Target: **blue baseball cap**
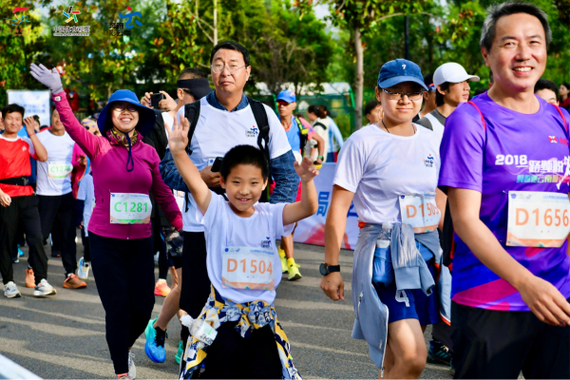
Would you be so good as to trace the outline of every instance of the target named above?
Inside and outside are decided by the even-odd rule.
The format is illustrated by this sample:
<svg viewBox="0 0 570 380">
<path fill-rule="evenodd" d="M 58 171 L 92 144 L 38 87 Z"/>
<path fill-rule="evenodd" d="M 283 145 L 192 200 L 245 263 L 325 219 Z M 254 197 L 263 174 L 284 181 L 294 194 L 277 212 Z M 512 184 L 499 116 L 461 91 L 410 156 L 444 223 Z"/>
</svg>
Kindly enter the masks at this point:
<svg viewBox="0 0 570 380">
<path fill-rule="evenodd" d="M 287 103 L 291 103 L 296 102 L 296 96 L 294 92 L 290 90 L 284 90 L 280 92 L 279 93 L 277 97 L 277 101 L 281 100 L 287 102 Z"/>
<path fill-rule="evenodd" d="M 143 137 L 151 131 L 156 121 L 156 116 L 154 111 L 148 107 L 145 106 L 140 103 L 135 93 L 130 90 L 122 89 L 114 92 L 110 97 L 107 104 L 101 112 L 97 122 L 100 131 L 103 136 L 106 136 L 107 129 L 112 128 L 111 115 L 110 116 L 112 103 L 120 101 L 126 102 L 136 106 L 139 112 L 139 121 L 135 128 Z"/>
<path fill-rule="evenodd" d="M 411 61 L 403 59 L 397 59 L 383 64 L 379 73 L 377 85 L 381 88 L 388 88 L 404 82 L 411 82 L 419 84 L 425 91 L 430 91 L 424 82 L 424 78 L 418 65 Z"/>
</svg>

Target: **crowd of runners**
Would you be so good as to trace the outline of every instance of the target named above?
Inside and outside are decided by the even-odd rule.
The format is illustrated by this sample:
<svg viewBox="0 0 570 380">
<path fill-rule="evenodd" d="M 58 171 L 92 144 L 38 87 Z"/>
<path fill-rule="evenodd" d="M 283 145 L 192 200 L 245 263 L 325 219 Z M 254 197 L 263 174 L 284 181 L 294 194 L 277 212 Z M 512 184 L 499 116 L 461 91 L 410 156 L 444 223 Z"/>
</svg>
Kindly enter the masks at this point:
<svg viewBox="0 0 570 380">
<path fill-rule="evenodd" d="M 48 282 L 46 246 L 51 244 L 51 258 L 62 257 L 64 289 L 82 289 L 93 275 L 106 316 L 105 325 L 109 353 L 118 379 L 137 378 L 131 347 L 144 332 L 146 355 L 156 364 L 166 361 L 166 327 L 175 315 L 180 321 L 179 349 L 175 357 L 181 378 L 265 378 L 302 379 L 293 362 L 295 343 L 289 341 L 280 324 L 274 304 L 277 288 L 284 274 L 289 281 L 304 281 L 294 257 L 293 236 L 297 222 L 316 213 L 319 204 L 314 180 L 324 162 L 336 163 L 331 204 L 327 213 L 321 289 L 334 302 L 345 298 L 339 257 L 351 203 L 358 216 L 360 231 L 354 253 L 352 291 L 355 317 L 352 338 L 367 340 L 371 360 L 379 369 L 379 378 L 420 378 L 427 361 L 447 364 L 456 378 L 532 378 L 570 378 L 570 256 L 568 252 L 570 160 L 569 135 L 570 85 L 541 79 L 547 63 L 547 50 L 552 37 L 546 14 L 535 5 L 511 1 L 490 8 L 480 36 L 481 52 L 492 78 L 490 89 L 472 94 L 469 83 L 481 80 L 456 62 L 445 63 L 432 73 L 423 73 L 416 63 L 400 58 L 381 65 L 374 99 L 363 110 L 370 123 L 344 140 L 326 105 L 310 105 L 305 116 L 296 113 L 297 95 L 288 89 L 277 94 L 277 111 L 243 93 L 252 70 L 248 49 L 232 40 L 217 44 L 210 54 L 211 81 L 200 68 L 185 68 L 178 77 L 176 99 L 161 90 L 162 100 L 149 92 L 140 97 L 128 89 L 114 92 L 97 118 L 77 120 L 68 102 L 58 71 L 32 63 L 30 74 L 52 92 L 51 127 L 44 128 L 17 103 L 2 107 L 0 145 L 0 268 L 6 298 L 20 297 L 13 270 L 26 270 L 25 284 L 36 297 L 56 296 L 55 280 Z M 156 295 L 166 297 L 158 317 L 150 319 Z M 29 248 L 28 268 L 17 266 L 23 244 Z M 77 260 L 76 231 L 80 232 L 84 255 Z M 429 348 L 424 341 L 426 325 L 433 325 Z M 155 281 L 155 256 L 158 252 L 159 279 Z M 172 288 L 165 281 L 170 271 Z"/>
</svg>

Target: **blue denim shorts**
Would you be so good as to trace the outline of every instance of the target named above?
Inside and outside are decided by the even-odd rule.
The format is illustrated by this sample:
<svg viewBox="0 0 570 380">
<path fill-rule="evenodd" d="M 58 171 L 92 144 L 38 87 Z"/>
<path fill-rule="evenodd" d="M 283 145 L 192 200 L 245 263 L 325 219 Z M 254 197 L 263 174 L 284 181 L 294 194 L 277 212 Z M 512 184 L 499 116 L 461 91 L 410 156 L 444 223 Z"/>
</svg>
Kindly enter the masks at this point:
<svg viewBox="0 0 570 380">
<path fill-rule="evenodd" d="M 395 279 L 387 285 L 374 282 L 373 284 L 382 303 L 388 307 L 389 311 L 389 323 L 405 319 L 418 319 L 421 325 L 435 324 L 440 321 L 439 314 L 440 302 L 438 293 L 435 288 L 429 297 L 420 289 L 397 291 Z M 388 261 L 390 257 L 389 253 L 390 247 L 384 248 L 376 248 L 375 256 L 387 257 Z M 434 280 L 435 278 L 435 270 L 434 259 L 432 258 L 426 262 Z M 426 256 L 424 250 L 428 249 L 420 243 L 417 243 L 422 256 Z M 393 272 L 391 277 L 393 278 Z"/>
</svg>

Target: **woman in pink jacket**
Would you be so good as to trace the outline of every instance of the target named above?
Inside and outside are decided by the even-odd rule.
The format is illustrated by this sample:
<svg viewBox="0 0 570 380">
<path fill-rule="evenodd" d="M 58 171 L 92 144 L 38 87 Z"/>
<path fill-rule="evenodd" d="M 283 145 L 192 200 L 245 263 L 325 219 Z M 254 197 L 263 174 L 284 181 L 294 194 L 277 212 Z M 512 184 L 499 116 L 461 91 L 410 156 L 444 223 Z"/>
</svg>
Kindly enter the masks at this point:
<svg viewBox="0 0 570 380">
<path fill-rule="evenodd" d="M 143 136 L 151 130 L 155 122 L 155 114 L 151 109 L 140 104 L 135 94 L 129 90 L 119 90 L 112 94 L 97 123 L 102 136 L 94 136 L 85 129 L 75 117 L 63 91 L 60 77 L 56 69 L 50 70 L 43 66 L 31 64 L 31 75 L 51 90 L 53 100 L 67 132 L 91 160 L 95 192 L 95 205 L 89 225 L 89 239 L 93 271 L 98 291 L 106 313 L 106 337 L 117 378 L 136 378 L 136 372 L 130 349 L 144 330 L 149 319 L 154 305 L 154 266 L 150 219 L 152 205 L 148 196 L 151 192 L 173 226 L 180 230 L 182 226 L 182 217 L 172 193 L 162 180 L 159 170 L 159 157 L 154 149 L 142 141 Z"/>
</svg>

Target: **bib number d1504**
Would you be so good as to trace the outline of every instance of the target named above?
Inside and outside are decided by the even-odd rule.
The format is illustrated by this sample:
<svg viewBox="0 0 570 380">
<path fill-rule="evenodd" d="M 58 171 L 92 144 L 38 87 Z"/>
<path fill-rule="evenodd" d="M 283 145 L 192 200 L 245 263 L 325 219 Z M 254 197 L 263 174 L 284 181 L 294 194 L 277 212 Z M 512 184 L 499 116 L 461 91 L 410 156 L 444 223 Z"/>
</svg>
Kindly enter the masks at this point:
<svg viewBox="0 0 570 380">
<path fill-rule="evenodd" d="M 145 224 L 149 223 L 152 209 L 152 205 L 148 194 L 126 193 L 111 193 L 110 204 L 110 223 L 115 224 Z"/>
<path fill-rule="evenodd" d="M 255 248 L 243 247 L 227 247 L 222 254 L 223 263 L 222 276 L 222 285 L 227 288 L 242 289 L 275 290 L 275 277 L 273 271 L 274 252 L 272 251 Z"/>
<path fill-rule="evenodd" d="M 506 246 L 542 247 L 561 247 L 570 232 L 570 203 L 567 195 L 558 193 L 546 192 L 508 191 L 508 225 Z"/>
<path fill-rule="evenodd" d="M 426 193 L 422 194 L 415 194 L 403 195 L 399 197 L 399 204 L 403 223 L 411 225 L 416 233 L 425 233 L 435 231 L 438 225 L 441 215 L 441 213 L 436 204 L 435 199 L 435 193 Z"/>
</svg>

